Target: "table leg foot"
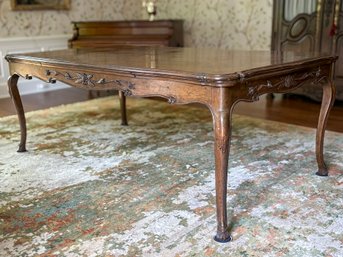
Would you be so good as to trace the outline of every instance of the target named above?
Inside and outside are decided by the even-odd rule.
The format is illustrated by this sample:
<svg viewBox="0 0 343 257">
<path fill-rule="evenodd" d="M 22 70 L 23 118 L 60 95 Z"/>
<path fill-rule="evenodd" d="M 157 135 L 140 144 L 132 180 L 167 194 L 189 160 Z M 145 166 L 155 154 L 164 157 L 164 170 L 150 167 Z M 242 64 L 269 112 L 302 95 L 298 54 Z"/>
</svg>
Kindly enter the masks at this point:
<svg viewBox="0 0 343 257">
<path fill-rule="evenodd" d="M 19 145 L 19 147 L 17 151 L 18 152 L 27 152 L 26 147 L 25 145 Z"/>
<path fill-rule="evenodd" d="M 121 125 L 124 126 L 128 126 L 127 118 L 126 103 L 126 97 L 122 91 L 119 91 L 120 108 L 121 110 Z"/>
<path fill-rule="evenodd" d="M 233 240 L 232 236 L 230 235 L 228 231 L 223 231 L 225 232 L 219 231 L 217 231 L 217 233 L 215 237 L 214 238 L 215 241 L 221 243 L 225 243 L 229 242 Z"/>
<path fill-rule="evenodd" d="M 17 113 L 19 121 L 20 129 L 21 133 L 21 137 L 18 151 L 16 152 L 26 152 L 26 144 L 27 132 L 25 115 L 21 99 L 17 85 L 17 84 L 19 77 L 17 74 L 13 74 L 8 80 L 8 85 L 9 93 L 15 106 Z"/>
<path fill-rule="evenodd" d="M 317 170 L 316 175 L 324 177 L 324 176 L 328 176 L 328 171 L 326 167 L 326 166 L 323 168 L 318 169 L 318 172 Z"/>
</svg>

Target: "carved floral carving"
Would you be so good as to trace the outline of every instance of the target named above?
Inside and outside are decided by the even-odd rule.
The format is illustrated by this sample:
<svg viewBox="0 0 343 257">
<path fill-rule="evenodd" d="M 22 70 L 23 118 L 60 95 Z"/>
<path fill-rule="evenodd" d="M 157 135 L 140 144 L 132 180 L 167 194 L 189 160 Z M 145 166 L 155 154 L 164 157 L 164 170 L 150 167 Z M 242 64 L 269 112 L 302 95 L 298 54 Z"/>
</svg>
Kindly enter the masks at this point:
<svg viewBox="0 0 343 257">
<path fill-rule="evenodd" d="M 229 138 L 227 137 L 223 137 L 225 138 L 217 139 L 216 138 L 215 145 L 216 143 L 216 148 L 221 152 L 224 154 L 227 154 L 229 150 Z"/>
<path fill-rule="evenodd" d="M 75 83 L 86 85 L 92 87 L 96 86 L 95 85 L 92 80 L 93 76 L 94 75 L 82 73 L 76 73 L 76 78 Z M 66 76 L 65 77 L 71 80 L 73 79 L 70 75 L 71 74 L 67 73 L 68 75 Z"/>
<path fill-rule="evenodd" d="M 201 84 L 205 84 L 209 82 L 208 81 L 207 77 L 205 73 L 199 73 L 197 76 L 197 78 Z"/>
<path fill-rule="evenodd" d="M 58 71 L 52 70 L 46 70 L 46 76 L 60 77 L 64 77 L 64 79 L 73 81 L 73 82 L 77 84 L 81 84 L 89 88 L 93 88 L 97 85 L 101 85 L 112 84 L 118 85 L 119 87 L 118 89 L 123 91 L 126 96 L 132 95 L 132 94 L 131 90 L 135 88 L 134 84 L 132 82 L 124 80 L 107 80 L 104 78 L 96 79 L 95 80 L 94 75 L 90 74 L 82 73 L 75 72 L 75 74 L 69 72 L 65 72 L 63 73 Z M 51 77 L 48 80 L 48 82 L 53 83 L 57 80 L 56 79 Z"/>
<path fill-rule="evenodd" d="M 316 70 L 298 75 L 287 75 L 283 77 L 282 77 L 277 81 L 273 83 L 269 80 L 267 80 L 265 84 L 261 84 L 256 86 L 249 86 L 248 89 L 248 95 L 253 101 L 257 101 L 259 99 L 259 95 L 260 95 L 267 92 L 263 91 L 268 91 L 268 89 L 273 89 L 274 92 L 279 91 L 283 91 L 289 89 L 294 88 L 298 86 L 303 82 L 310 79 L 312 80 L 312 84 L 318 84 L 325 76 L 320 77 L 322 73 L 320 68 L 319 66 Z M 241 83 L 245 80 L 243 76 L 241 76 Z"/>
<path fill-rule="evenodd" d="M 132 95 L 132 91 L 128 89 L 127 89 L 123 91 L 125 97 L 126 96 L 131 96 Z"/>
<path fill-rule="evenodd" d="M 171 96 L 169 96 L 168 99 L 168 103 L 171 104 L 175 104 L 177 100 L 175 97 Z"/>
<path fill-rule="evenodd" d="M 25 77 L 25 79 L 30 80 L 32 79 L 32 76 L 28 74 L 26 74 Z"/>
</svg>

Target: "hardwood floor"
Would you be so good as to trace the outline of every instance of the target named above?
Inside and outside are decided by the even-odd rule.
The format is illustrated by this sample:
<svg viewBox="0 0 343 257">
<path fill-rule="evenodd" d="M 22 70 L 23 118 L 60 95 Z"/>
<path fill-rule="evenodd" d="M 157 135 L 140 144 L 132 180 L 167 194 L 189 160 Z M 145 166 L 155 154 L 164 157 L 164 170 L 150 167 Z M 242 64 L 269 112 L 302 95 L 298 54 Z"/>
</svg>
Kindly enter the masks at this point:
<svg viewBox="0 0 343 257">
<path fill-rule="evenodd" d="M 315 128 L 317 124 L 318 114 L 319 114 L 320 104 L 303 97 L 297 96 L 284 97 L 278 94 L 274 99 L 270 99 L 266 96 L 262 96 L 259 102 L 249 103 L 242 102 L 237 105 L 234 113 L 260 118 Z M 22 98 L 25 111 L 29 111 L 47 108 L 59 105 L 82 101 L 85 101 L 91 98 L 88 91 L 75 88 L 70 88 L 42 93 L 27 95 L 23 96 Z M 337 102 L 330 113 L 327 129 L 329 130 L 343 133 L 343 102 Z M 16 114 L 12 101 L 8 98 L 0 99 L 0 117 L 10 115 Z M 99 97 L 114 94 L 113 92 L 101 92 L 100 96 L 98 96 L 94 92 L 92 97 Z"/>
</svg>

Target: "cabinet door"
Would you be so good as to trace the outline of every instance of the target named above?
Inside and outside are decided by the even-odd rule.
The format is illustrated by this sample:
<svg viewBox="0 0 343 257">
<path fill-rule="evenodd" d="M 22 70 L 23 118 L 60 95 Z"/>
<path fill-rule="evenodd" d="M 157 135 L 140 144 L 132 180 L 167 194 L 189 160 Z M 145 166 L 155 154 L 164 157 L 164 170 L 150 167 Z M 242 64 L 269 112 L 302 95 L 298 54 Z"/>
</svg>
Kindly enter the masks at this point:
<svg viewBox="0 0 343 257">
<path fill-rule="evenodd" d="M 335 9 L 340 7 L 339 4 L 339 0 L 326 0 L 322 2 L 322 12 L 319 23 L 321 24 L 320 30 L 321 36 L 321 40 L 320 51 L 324 53 L 333 53 L 335 48 L 333 44 L 336 32 L 336 30 L 335 26 L 337 26 L 336 15 L 338 15 L 338 10 Z"/>
<path fill-rule="evenodd" d="M 317 13 L 318 6 L 317 5 L 317 0 L 274 0 L 273 38 L 272 39 L 272 50 L 285 51 L 300 51 L 305 52 L 319 50 L 319 40 L 316 39 L 320 36 L 319 35 L 316 29 Z"/>
<path fill-rule="evenodd" d="M 335 72 L 336 82 L 337 86 L 343 86 L 343 1 L 341 1 L 339 11 L 337 15 L 338 19 L 337 20 L 337 30 L 336 39 L 335 43 L 336 55 L 340 56 L 336 64 L 336 68 Z M 343 91 L 342 94 L 343 96 Z"/>
</svg>

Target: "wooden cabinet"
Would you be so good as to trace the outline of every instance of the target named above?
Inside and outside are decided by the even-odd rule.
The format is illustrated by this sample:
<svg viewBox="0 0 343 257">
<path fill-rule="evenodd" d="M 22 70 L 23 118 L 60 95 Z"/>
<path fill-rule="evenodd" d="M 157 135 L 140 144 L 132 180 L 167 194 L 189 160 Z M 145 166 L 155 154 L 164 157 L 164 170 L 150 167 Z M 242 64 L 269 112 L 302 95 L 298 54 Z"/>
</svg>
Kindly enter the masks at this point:
<svg viewBox="0 0 343 257">
<path fill-rule="evenodd" d="M 336 54 L 340 56 L 336 66 L 335 75 L 336 84 L 341 86 L 340 87 L 341 92 L 338 92 L 340 98 L 339 99 L 343 100 L 343 89 L 343 1 L 341 1 L 338 9 L 337 16 L 337 25 L 338 23 L 336 37 L 335 35 L 334 47 Z"/>
<path fill-rule="evenodd" d="M 69 40 L 69 47 L 74 48 L 110 48 L 119 45 L 149 45 L 170 46 L 179 47 L 183 46 L 183 20 L 158 20 L 156 21 L 103 21 L 81 22 L 73 22 L 74 28 L 74 33 L 73 38 Z"/>
<path fill-rule="evenodd" d="M 335 69 L 334 75 L 337 88 L 337 92 L 336 99 L 343 100 L 343 0 L 274 0 L 273 13 L 273 25 L 272 50 L 283 51 L 291 50 L 292 51 L 313 52 L 315 51 L 335 54 L 339 56 Z M 295 92 L 299 94 L 305 95 L 315 100 L 321 100 L 322 89 L 318 87 L 309 86 L 305 86 Z"/>
</svg>

